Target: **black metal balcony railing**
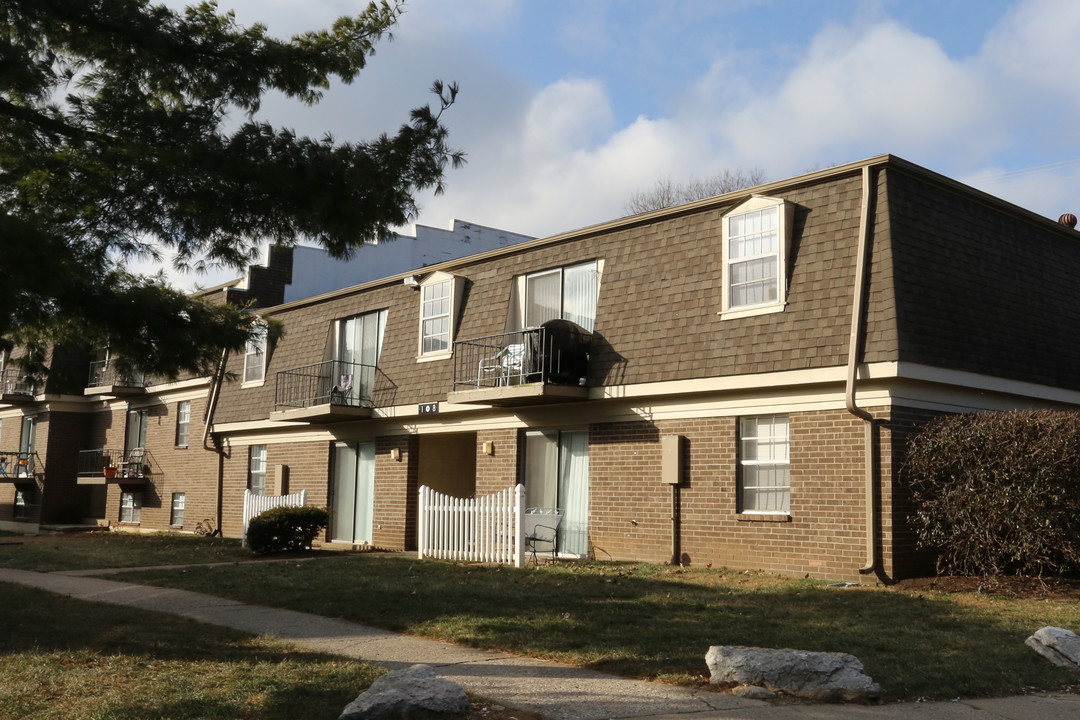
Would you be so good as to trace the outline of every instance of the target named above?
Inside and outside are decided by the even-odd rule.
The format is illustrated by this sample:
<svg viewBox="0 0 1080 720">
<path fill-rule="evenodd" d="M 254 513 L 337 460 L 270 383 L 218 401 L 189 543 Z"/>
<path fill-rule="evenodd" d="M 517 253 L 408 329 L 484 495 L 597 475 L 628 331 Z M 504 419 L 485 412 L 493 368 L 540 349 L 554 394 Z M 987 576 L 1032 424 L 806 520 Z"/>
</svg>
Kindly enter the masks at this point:
<svg viewBox="0 0 1080 720">
<path fill-rule="evenodd" d="M 33 479 L 39 474 L 43 473 L 45 468 L 37 453 L 33 451 L 0 451 L 0 481 L 8 481 L 24 479 L 29 480 Z"/>
<path fill-rule="evenodd" d="M 5 368 L 0 378 L 0 392 L 5 395 L 20 395 L 33 396 L 35 392 L 35 382 L 33 377 L 28 375 L 22 374 L 18 368 Z"/>
<path fill-rule="evenodd" d="M 114 360 L 104 360 L 91 362 L 87 387 L 90 388 L 116 386 L 139 388 L 149 385 L 148 378 L 145 373 L 136 371 L 132 372 L 120 372 Z"/>
<path fill-rule="evenodd" d="M 373 406 L 372 397 L 377 370 L 376 366 L 333 360 L 276 372 L 275 408 L 304 408 L 324 404 L 369 408 Z"/>
<path fill-rule="evenodd" d="M 579 385 L 584 382 L 588 361 L 587 347 L 591 334 L 573 323 L 563 320 L 552 320 L 539 327 L 454 342 L 454 390 L 482 389 L 536 383 L 563 385 Z"/>
<path fill-rule="evenodd" d="M 157 468 L 157 464 L 149 450 L 145 448 L 136 448 L 126 453 L 117 449 L 98 448 L 79 452 L 77 471 L 77 477 L 103 477 L 107 480 L 144 480 L 153 477 Z"/>
</svg>

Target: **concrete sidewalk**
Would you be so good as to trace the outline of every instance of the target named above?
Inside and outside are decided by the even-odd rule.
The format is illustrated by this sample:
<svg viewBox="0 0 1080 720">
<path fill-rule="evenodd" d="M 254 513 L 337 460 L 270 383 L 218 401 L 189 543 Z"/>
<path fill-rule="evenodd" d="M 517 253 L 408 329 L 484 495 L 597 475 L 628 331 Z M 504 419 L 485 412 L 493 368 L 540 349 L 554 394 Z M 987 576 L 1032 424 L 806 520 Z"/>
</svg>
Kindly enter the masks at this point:
<svg viewBox="0 0 1080 720">
<path fill-rule="evenodd" d="M 345 621 L 298 612 L 251 605 L 198 593 L 126 583 L 78 573 L 41 573 L 0 568 L 0 581 L 30 586 L 82 600 L 107 603 L 174 614 L 210 624 L 276 637 L 309 650 L 353 658 L 393 669 L 420 663 L 434 665 L 439 676 L 459 682 L 466 690 L 506 706 L 532 711 L 556 720 L 604 720 L 608 718 L 679 718 L 683 720 L 878 720 L 1080 720 L 1080 696 L 1062 694 L 936 703 L 899 703 L 879 706 L 790 704 L 778 705 L 727 695 L 617 677 L 570 666 L 406 636 Z"/>
</svg>

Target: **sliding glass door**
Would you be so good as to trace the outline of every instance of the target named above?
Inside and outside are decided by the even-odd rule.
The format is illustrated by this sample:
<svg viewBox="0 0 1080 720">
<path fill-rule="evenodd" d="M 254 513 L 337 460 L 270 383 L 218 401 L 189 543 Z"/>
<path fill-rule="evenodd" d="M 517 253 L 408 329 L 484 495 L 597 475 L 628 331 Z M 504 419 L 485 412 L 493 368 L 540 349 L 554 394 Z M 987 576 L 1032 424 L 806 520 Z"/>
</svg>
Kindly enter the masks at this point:
<svg viewBox="0 0 1080 720">
<path fill-rule="evenodd" d="M 558 552 L 570 555 L 584 556 L 588 555 L 588 515 L 589 493 L 588 431 L 528 431 L 525 435 L 523 472 L 527 507 L 558 508 L 562 515 L 557 537 Z"/>
<path fill-rule="evenodd" d="M 368 544 L 372 542 L 375 455 L 375 443 L 335 444 L 334 456 L 333 498 L 331 524 L 331 540 L 356 544 Z"/>
</svg>

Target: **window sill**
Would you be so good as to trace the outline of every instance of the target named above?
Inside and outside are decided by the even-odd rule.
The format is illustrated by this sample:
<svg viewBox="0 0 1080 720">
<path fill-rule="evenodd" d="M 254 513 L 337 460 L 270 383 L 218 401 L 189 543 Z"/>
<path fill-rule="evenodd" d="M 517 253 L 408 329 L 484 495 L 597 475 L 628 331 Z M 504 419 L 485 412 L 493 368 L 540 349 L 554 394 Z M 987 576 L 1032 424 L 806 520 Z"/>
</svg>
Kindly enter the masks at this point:
<svg viewBox="0 0 1080 720">
<path fill-rule="evenodd" d="M 184 450 L 188 449 L 188 445 L 186 444 L 182 444 L 184 445 L 176 445 L 175 444 L 174 449 L 180 450 Z"/>
<path fill-rule="evenodd" d="M 415 359 L 419 363 L 442 360 L 450 359 L 454 356 L 452 352 L 445 352 L 441 353 L 435 353 L 419 356 Z"/>
<path fill-rule="evenodd" d="M 792 518 L 790 514 L 784 513 L 738 513 L 735 519 L 740 522 L 787 523 L 792 522 Z"/>
<path fill-rule="evenodd" d="M 786 302 L 761 305 L 730 310 L 724 310 L 717 313 L 722 320 L 733 319 L 782 312 L 786 307 Z"/>
<path fill-rule="evenodd" d="M 245 381 L 241 383 L 241 389 L 253 388 L 258 387 L 262 387 L 265 383 L 265 378 L 259 380 Z"/>
</svg>

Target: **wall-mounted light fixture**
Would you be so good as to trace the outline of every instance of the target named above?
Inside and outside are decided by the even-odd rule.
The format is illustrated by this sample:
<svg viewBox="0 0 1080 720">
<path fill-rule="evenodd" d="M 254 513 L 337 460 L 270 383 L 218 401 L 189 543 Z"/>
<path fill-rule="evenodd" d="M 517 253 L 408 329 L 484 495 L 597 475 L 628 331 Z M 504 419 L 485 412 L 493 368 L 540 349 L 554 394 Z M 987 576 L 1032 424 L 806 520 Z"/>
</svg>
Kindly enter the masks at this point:
<svg viewBox="0 0 1080 720">
<path fill-rule="evenodd" d="M 494 455 L 494 446 L 492 441 L 484 441 L 482 447 L 483 453 L 490 456 Z"/>
<path fill-rule="evenodd" d="M 401 452 L 399 448 L 392 448 L 390 452 L 390 456 L 392 460 L 397 461 L 401 461 Z"/>
</svg>

